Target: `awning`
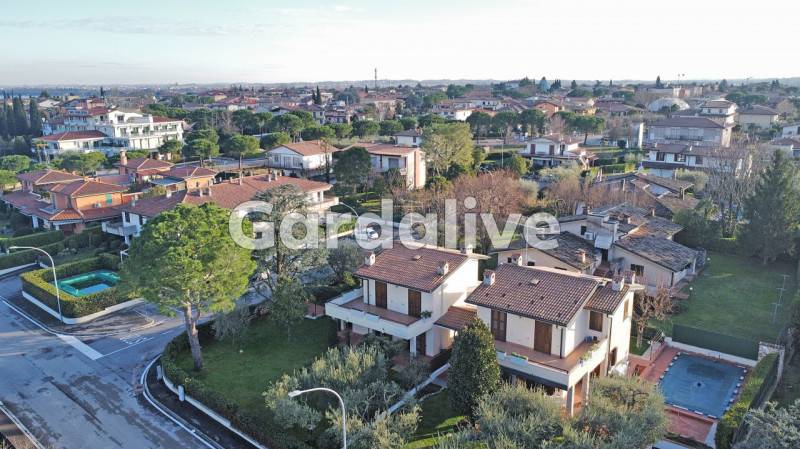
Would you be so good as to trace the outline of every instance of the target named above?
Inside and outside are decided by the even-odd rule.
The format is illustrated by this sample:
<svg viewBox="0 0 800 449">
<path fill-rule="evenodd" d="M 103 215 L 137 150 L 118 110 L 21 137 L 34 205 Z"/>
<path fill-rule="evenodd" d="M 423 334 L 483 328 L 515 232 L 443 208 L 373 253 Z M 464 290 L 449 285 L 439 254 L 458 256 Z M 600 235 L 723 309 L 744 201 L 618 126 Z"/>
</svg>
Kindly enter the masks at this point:
<svg viewBox="0 0 800 449">
<path fill-rule="evenodd" d="M 595 248 L 606 249 L 606 250 L 610 249 L 612 242 L 612 237 L 607 235 L 600 235 L 602 236 L 597 236 L 595 240 Z"/>
</svg>

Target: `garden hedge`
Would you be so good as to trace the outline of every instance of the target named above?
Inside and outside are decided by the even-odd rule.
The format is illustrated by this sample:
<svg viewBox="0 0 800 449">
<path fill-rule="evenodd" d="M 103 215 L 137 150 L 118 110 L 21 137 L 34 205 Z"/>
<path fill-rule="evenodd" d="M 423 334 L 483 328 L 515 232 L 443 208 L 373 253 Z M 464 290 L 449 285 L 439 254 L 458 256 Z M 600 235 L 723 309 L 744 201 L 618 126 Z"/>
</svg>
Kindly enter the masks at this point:
<svg viewBox="0 0 800 449">
<path fill-rule="evenodd" d="M 0 250 L 7 251 L 10 246 L 27 246 L 40 247 L 58 242 L 64 240 L 64 233 L 60 230 L 54 230 L 52 231 L 36 232 L 25 236 L 0 239 Z"/>
<path fill-rule="evenodd" d="M 100 292 L 81 297 L 77 297 L 60 290 L 60 295 L 62 312 L 65 317 L 74 318 L 88 315 L 99 312 L 111 306 L 133 299 L 130 295 L 122 294 L 115 286 Z M 29 294 L 52 309 L 57 310 L 58 306 L 55 286 L 51 283 L 53 279 L 52 269 L 48 268 L 25 273 L 20 276 L 23 286 L 23 291 Z M 117 270 L 119 267 L 118 256 L 104 254 L 99 256 L 85 259 L 61 265 L 56 267 L 56 273 L 60 279 L 100 269 Z"/>
<path fill-rule="evenodd" d="M 760 360 L 744 382 L 739 396 L 732 406 L 723 415 L 719 421 L 717 431 L 715 437 L 716 448 L 721 449 L 730 449 L 734 435 L 742 424 L 747 413 L 753 405 L 753 402 L 771 370 L 777 359 L 777 354 L 769 354 Z"/>
<path fill-rule="evenodd" d="M 233 426 L 270 448 L 283 449 L 311 449 L 311 447 L 285 429 L 270 421 L 264 421 L 239 408 L 237 404 L 207 386 L 200 380 L 195 377 L 195 373 L 184 370 L 179 366 L 178 359 L 181 353 L 189 351 L 189 345 L 186 333 L 184 331 L 167 344 L 161 358 L 161 364 L 165 375 L 177 386 L 182 385 L 186 394 L 197 400 L 231 422 Z M 214 338 L 211 321 L 198 325 L 198 334 L 201 344 Z"/>
<path fill-rule="evenodd" d="M 12 268 L 34 263 L 41 257 L 46 257 L 36 250 L 21 250 L 6 254 L 0 255 L 0 270 Z M 59 242 L 38 246 L 52 255 L 60 252 L 64 250 L 64 243 L 59 241 Z"/>
</svg>

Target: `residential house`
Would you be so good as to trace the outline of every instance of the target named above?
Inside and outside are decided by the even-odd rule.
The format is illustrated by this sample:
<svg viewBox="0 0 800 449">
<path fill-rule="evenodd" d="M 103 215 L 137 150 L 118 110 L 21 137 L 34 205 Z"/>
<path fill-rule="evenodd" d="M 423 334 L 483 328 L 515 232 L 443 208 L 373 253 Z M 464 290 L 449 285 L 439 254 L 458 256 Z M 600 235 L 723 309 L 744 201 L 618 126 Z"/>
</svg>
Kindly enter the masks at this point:
<svg viewBox="0 0 800 449">
<path fill-rule="evenodd" d="M 649 203 L 654 210 L 656 216 L 668 219 L 672 219 L 675 214 L 682 210 L 693 210 L 699 204 L 698 200 L 686 192 L 693 187 L 693 183 L 638 171 L 630 173 L 606 175 L 600 174 L 593 182 L 593 186 L 604 186 L 610 191 L 620 191 L 632 194 L 642 203 Z"/>
<path fill-rule="evenodd" d="M 670 143 L 679 142 L 687 144 L 721 147 L 726 147 L 730 146 L 732 130 L 732 124 L 723 124 L 706 117 L 669 117 L 647 125 L 647 143 Z"/>
<path fill-rule="evenodd" d="M 267 155 L 268 163 L 271 168 L 279 168 L 289 173 L 304 174 L 309 172 L 320 171 L 324 170 L 333 164 L 333 153 L 340 150 L 320 140 L 314 140 L 312 141 L 307 141 L 288 143 L 277 147 L 267 151 Z"/>
<path fill-rule="evenodd" d="M 693 170 L 700 170 L 717 169 L 738 171 L 749 168 L 750 162 L 749 157 L 740 151 L 712 146 L 690 144 L 681 142 L 667 143 L 656 142 L 645 146 L 647 153 L 647 158 L 641 162 L 642 167 L 650 170 L 651 175 L 673 178 L 675 171 L 684 169 Z"/>
<path fill-rule="evenodd" d="M 566 136 L 559 134 L 552 134 L 534 138 L 528 141 L 524 150 L 518 152 L 521 156 L 530 158 L 535 165 L 547 167 L 551 167 L 573 162 L 578 164 L 584 167 L 588 167 L 594 155 L 579 147 L 581 141 L 578 137 Z"/>
<path fill-rule="evenodd" d="M 411 129 L 407 130 L 401 131 L 394 135 L 395 140 L 396 144 L 400 146 L 413 147 L 417 147 L 421 146 L 422 142 L 422 137 L 423 135 L 421 131 L 416 129 Z"/>
<path fill-rule="evenodd" d="M 365 264 L 354 273 L 361 281 L 361 288 L 339 297 L 327 303 L 325 307 L 326 314 L 337 321 L 341 330 L 360 335 L 371 333 L 386 334 L 397 340 L 407 341 L 409 351 L 414 357 L 418 354 L 433 356 L 452 345 L 453 331 L 433 326 L 454 304 L 463 303 L 467 296 L 480 282 L 478 276 L 479 260 L 487 258 L 467 251 L 458 251 L 428 246 L 412 249 L 395 242 L 391 248 L 385 248 L 379 254 L 369 253 L 365 258 Z"/>
<path fill-rule="evenodd" d="M 593 244 L 580 236 L 565 231 L 550 238 L 531 245 L 523 239 L 513 241 L 508 247 L 495 250 L 490 254 L 497 254 L 497 264 L 512 264 L 524 266 L 548 267 L 577 273 L 590 274 L 594 273 L 601 261 L 601 255 L 599 250 L 595 248 Z"/>
<path fill-rule="evenodd" d="M 796 136 L 790 137 L 783 137 L 774 139 L 769 142 L 768 147 L 773 150 L 777 149 L 783 151 L 790 156 L 796 158 L 800 158 L 800 135 Z"/>
<path fill-rule="evenodd" d="M 704 102 L 700 107 L 699 114 L 704 117 L 706 117 L 719 122 L 724 125 L 730 125 L 734 124 L 737 109 L 737 105 L 730 101 L 722 99 L 715 99 Z"/>
<path fill-rule="evenodd" d="M 28 192 L 41 195 L 47 193 L 51 188 L 57 184 L 67 184 L 85 179 L 84 177 L 68 172 L 57 170 L 46 169 L 44 170 L 39 170 L 18 174 L 17 177 L 21 184 L 23 192 Z"/>
<path fill-rule="evenodd" d="M 472 106 L 471 102 L 464 100 L 445 100 L 433 106 L 432 112 L 448 120 L 465 121 L 472 113 L 475 108 Z"/>
<path fill-rule="evenodd" d="M 778 122 L 779 116 L 779 112 L 769 107 L 757 105 L 753 105 L 738 112 L 737 121 L 740 126 L 746 130 L 752 127 L 763 129 L 767 129 L 771 128 L 773 124 Z"/>
<path fill-rule="evenodd" d="M 129 159 L 127 157 L 127 152 L 123 150 L 120 153 L 120 159 L 118 165 L 119 175 L 127 175 L 133 183 L 142 184 L 147 182 L 151 179 L 159 177 L 163 173 L 168 171 L 173 167 L 172 163 L 166 161 L 144 157 Z"/>
<path fill-rule="evenodd" d="M 330 184 L 299 178 L 269 174 L 232 179 L 228 181 L 175 192 L 168 190 L 166 195 L 133 200 L 115 209 L 116 221 L 104 224 L 103 228 L 105 232 L 123 237 L 128 244 L 133 237 L 139 236 L 143 225 L 149 220 L 165 210 L 169 210 L 180 204 L 201 205 L 205 203 L 213 203 L 221 207 L 232 210 L 241 204 L 254 199 L 259 193 L 278 186 L 288 184 L 296 186 L 306 194 L 310 212 L 323 213 L 338 202 L 338 198 L 328 194 L 332 188 Z"/>
<path fill-rule="evenodd" d="M 781 137 L 791 137 L 800 136 L 800 122 L 784 125 L 782 128 Z"/>
<path fill-rule="evenodd" d="M 406 186 L 410 189 L 419 189 L 425 187 L 427 170 L 425 156 L 424 152 L 418 147 L 407 147 L 388 144 L 372 143 L 357 143 L 345 149 L 356 147 L 365 148 L 370 155 L 371 164 L 373 172 L 378 173 L 386 173 L 391 170 L 397 170 L 397 172 L 405 181 Z"/>
<path fill-rule="evenodd" d="M 191 165 L 185 166 L 173 166 L 167 171 L 161 172 L 157 175 L 149 178 L 150 183 L 157 186 L 162 186 L 169 191 L 191 190 L 209 187 L 213 185 L 217 171 L 203 167 Z"/>
<path fill-rule="evenodd" d="M 467 297 L 465 306 L 455 306 L 436 322 L 437 327 L 455 334 L 475 316 L 482 320 L 492 332 L 498 361 L 502 370 L 511 378 L 542 387 L 561 402 L 570 416 L 582 405 L 586 404 L 590 391 L 591 378 L 606 376 L 611 371 L 624 373 L 629 351 L 634 294 L 640 286 L 626 282 L 624 278 L 608 279 L 544 267 L 526 267 L 502 263 L 495 271 L 485 270 L 482 283 Z"/>
<path fill-rule="evenodd" d="M 561 102 L 554 100 L 546 99 L 541 100 L 534 101 L 533 108 L 542 111 L 548 118 L 554 115 L 558 112 L 563 110 L 564 108 Z"/>
<path fill-rule="evenodd" d="M 35 138 L 33 139 L 34 145 L 41 144 L 45 152 L 52 156 L 57 156 L 69 151 L 85 152 L 96 151 L 103 151 L 107 146 L 105 143 L 107 136 L 100 131 L 92 130 L 87 131 L 67 131 Z"/>
</svg>

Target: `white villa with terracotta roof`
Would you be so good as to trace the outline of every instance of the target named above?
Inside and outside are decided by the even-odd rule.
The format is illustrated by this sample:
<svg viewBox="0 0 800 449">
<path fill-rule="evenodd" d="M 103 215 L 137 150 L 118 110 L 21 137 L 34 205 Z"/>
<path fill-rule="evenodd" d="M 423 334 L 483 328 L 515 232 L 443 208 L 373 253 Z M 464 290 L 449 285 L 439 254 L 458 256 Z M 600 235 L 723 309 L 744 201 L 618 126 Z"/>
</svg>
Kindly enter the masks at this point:
<svg viewBox="0 0 800 449">
<path fill-rule="evenodd" d="M 268 163 L 271 168 L 278 168 L 290 173 L 298 173 L 298 174 L 324 170 L 327 165 L 333 166 L 333 153 L 339 151 L 337 148 L 319 140 L 288 143 L 269 150 L 267 152 Z"/>
<path fill-rule="evenodd" d="M 397 170 L 400 175 L 405 179 L 406 186 L 410 189 L 420 189 L 425 187 L 427 171 L 426 165 L 425 154 L 421 148 L 379 143 L 372 143 L 358 142 L 344 149 L 346 150 L 355 147 L 360 147 L 365 148 L 370 155 L 372 170 L 375 173 L 385 173 L 391 170 Z"/>
<path fill-rule="evenodd" d="M 552 134 L 534 138 L 527 142 L 525 148 L 519 152 L 520 155 L 531 159 L 536 166 L 551 167 L 560 165 L 564 163 L 575 163 L 587 168 L 594 157 L 593 153 L 588 152 L 580 147 L 581 138 L 571 136 L 564 136 L 560 134 Z"/>
</svg>

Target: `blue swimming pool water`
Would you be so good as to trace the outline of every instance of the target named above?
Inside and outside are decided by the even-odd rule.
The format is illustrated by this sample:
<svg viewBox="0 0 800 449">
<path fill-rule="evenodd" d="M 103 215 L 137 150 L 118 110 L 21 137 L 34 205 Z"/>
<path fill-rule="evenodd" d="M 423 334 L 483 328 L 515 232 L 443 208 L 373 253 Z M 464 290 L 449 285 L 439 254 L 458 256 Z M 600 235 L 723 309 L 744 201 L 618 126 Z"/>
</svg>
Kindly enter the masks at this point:
<svg viewBox="0 0 800 449">
<path fill-rule="evenodd" d="M 660 387 L 666 403 L 719 418 L 728 406 L 730 400 L 735 396 L 738 389 L 737 385 L 743 382 L 739 379 L 747 373 L 743 368 L 730 364 L 688 354 L 679 354 L 661 380 Z"/>
<path fill-rule="evenodd" d="M 115 285 L 119 282 L 119 277 L 117 273 L 109 270 L 99 270 L 74 276 L 58 281 L 58 287 L 64 291 L 74 296 L 79 297 L 85 296 L 105 290 Z"/>
</svg>

